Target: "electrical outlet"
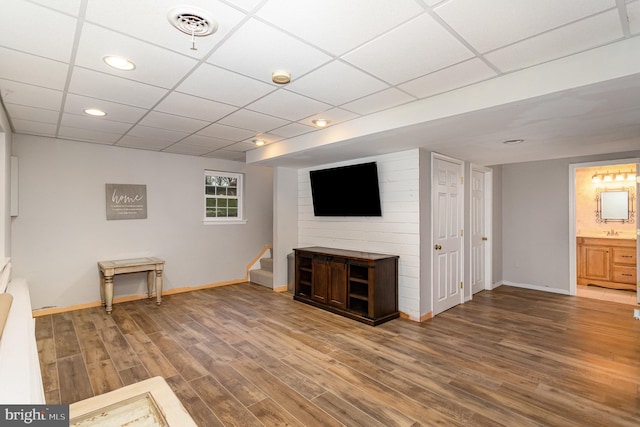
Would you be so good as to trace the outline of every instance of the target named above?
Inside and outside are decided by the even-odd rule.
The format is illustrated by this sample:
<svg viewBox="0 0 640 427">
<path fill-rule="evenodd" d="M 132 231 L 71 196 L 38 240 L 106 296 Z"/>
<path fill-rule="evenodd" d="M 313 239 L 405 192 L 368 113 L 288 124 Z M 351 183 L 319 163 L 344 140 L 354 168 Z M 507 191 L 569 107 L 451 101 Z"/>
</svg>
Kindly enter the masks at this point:
<svg viewBox="0 0 640 427">
<path fill-rule="evenodd" d="M 634 309 L 634 319 L 639 320 L 640 320 L 640 309 Z"/>
</svg>

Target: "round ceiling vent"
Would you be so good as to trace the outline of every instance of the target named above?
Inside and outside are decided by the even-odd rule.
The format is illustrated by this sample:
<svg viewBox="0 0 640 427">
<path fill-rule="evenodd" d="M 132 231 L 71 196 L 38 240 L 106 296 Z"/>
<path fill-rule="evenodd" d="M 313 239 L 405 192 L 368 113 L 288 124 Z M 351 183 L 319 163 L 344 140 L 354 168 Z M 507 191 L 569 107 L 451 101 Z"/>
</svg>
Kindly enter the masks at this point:
<svg viewBox="0 0 640 427">
<path fill-rule="evenodd" d="M 187 34 L 194 36 L 206 36 L 216 32 L 218 28 L 218 23 L 204 10 L 188 6 L 181 6 L 171 9 L 167 14 L 167 20 L 177 29 Z"/>
</svg>

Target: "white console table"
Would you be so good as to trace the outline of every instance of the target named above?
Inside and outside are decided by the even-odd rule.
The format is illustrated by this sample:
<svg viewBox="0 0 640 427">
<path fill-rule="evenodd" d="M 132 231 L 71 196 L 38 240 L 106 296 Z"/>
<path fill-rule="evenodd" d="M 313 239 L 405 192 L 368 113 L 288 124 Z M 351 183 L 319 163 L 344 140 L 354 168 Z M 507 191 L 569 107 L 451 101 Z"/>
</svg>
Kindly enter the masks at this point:
<svg viewBox="0 0 640 427">
<path fill-rule="evenodd" d="M 100 294 L 102 306 L 105 306 L 107 314 L 112 313 L 114 275 L 122 274 L 147 271 L 147 277 L 148 297 L 152 298 L 153 287 L 156 289 L 157 305 L 161 305 L 162 281 L 162 275 L 165 261 L 154 257 L 141 258 L 103 261 L 98 262 L 98 266 L 100 274 Z"/>
</svg>

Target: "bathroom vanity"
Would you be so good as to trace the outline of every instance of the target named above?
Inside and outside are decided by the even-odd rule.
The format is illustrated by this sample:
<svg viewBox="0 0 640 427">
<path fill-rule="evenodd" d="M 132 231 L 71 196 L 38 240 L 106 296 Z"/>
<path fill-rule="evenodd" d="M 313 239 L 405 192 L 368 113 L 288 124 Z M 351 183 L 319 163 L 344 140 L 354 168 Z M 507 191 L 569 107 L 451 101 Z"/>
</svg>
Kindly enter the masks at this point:
<svg viewBox="0 0 640 427">
<path fill-rule="evenodd" d="M 579 285 L 587 285 L 591 284 L 610 288 L 636 290 L 636 240 L 631 239 L 588 237 L 577 237 L 577 281 Z"/>
</svg>

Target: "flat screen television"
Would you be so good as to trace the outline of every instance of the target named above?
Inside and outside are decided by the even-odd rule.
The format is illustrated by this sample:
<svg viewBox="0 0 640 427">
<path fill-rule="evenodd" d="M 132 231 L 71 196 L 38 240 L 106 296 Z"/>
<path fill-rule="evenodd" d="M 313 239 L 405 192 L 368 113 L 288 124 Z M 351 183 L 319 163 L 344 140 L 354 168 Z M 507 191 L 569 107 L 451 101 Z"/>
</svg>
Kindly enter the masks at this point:
<svg viewBox="0 0 640 427">
<path fill-rule="evenodd" d="M 382 216 L 377 169 L 376 162 L 365 163 L 334 168 L 310 171 L 310 178 L 314 211 L 314 216 Z"/>
</svg>

